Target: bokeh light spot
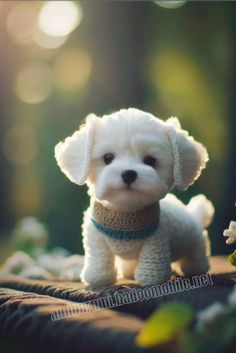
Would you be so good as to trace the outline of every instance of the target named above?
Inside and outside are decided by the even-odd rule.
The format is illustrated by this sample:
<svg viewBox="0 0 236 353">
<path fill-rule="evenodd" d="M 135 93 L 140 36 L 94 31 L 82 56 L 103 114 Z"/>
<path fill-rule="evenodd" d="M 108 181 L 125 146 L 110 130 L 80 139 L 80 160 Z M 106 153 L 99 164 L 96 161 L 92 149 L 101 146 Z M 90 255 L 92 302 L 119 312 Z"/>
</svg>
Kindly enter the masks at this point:
<svg viewBox="0 0 236 353">
<path fill-rule="evenodd" d="M 9 34 L 10 34 L 14 41 L 20 44 L 26 44 L 30 42 L 31 40 L 31 36 L 34 30 L 34 29 L 37 19 L 38 12 L 35 6 L 29 5 L 19 5 L 12 9 L 7 18 L 7 30 Z"/>
<path fill-rule="evenodd" d="M 46 65 L 42 63 L 32 63 L 27 66 L 21 70 L 17 76 L 15 84 L 15 91 L 18 98 L 27 103 L 33 104 L 42 102 L 50 95 L 52 88 L 52 74 L 50 68 Z"/>
<path fill-rule="evenodd" d="M 49 35 L 54 36 L 63 36 L 67 35 L 75 29 L 79 24 L 82 18 L 82 11 L 80 6 L 78 3 L 76 4 L 72 1 L 47 1 L 43 6 L 40 12 L 39 17 L 39 28 L 44 32 Z"/>
<path fill-rule="evenodd" d="M 66 41 L 68 37 L 69 36 L 63 36 L 57 37 L 49 35 L 43 32 L 38 28 L 34 31 L 33 35 L 33 39 L 36 44 L 40 47 L 46 49 L 55 49 L 61 47 Z"/>
<path fill-rule="evenodd" d="M 26 216 L 32 214 L 36 214 L 42 206 L 41 204 L 44 190 L 41 186 L 39 178 L 37 172 L 27 165 L 21 168 L 17 168 L 15 174 L 13 175 L 11 189 L 9 195 L 9 200 L 14 216 L 18 218 Z"/>
<path fill-rule="evenodd" d="M 55 59 L 54 70 L 55 83 L 60 89 L 70 91 L 79 88 L 85 84 L 89 77 L 91 70 L 92 65 L 90 56 L 86 52 L 75 49 L 70 49 L 63 52 Z"/>
<path fill-rule="evenodd" d="M 3 143 L 3 150 L 5 158 L 12 164 L 21 165 L 26 164 L 32 161 L 35 156 L 37 151 L 36 144 L 36 140 L 33 132 L 30 128 L 22 126 L 18 126 L 13 128 L 9 129 L 4 138 Z"/>
<path fill-rule="evenodd" d="M 187 1 L 185 0 L 175 0 L 177 1 L 173 0 L 174 1 L 170 0 L 161 0 L 159 1 L 155 1 L 155 3 L 161 7 L 168 9 L 175 9 L 180 7 L 184 5 Z"/>
</svg>

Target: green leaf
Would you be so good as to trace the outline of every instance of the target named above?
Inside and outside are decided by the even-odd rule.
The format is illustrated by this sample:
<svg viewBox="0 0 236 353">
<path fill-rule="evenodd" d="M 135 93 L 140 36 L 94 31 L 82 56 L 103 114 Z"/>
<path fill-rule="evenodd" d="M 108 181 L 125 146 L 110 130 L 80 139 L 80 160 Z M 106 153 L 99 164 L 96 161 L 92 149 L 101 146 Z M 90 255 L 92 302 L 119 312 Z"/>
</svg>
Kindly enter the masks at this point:
<svg viewBox="0 0 236 353">
<path fill-rule="evenodd" d="M 233 266 L 236 266 L 236 249 L 228 258 L 230 262 Z"/>
<path fill-rule="evenodd" d="M 136 342 L 138 346 L 145 347 L 151 347 L 159 344 L 163 344 L 168 342 L 187 327 L 193 320 L 194 316 L 194 313 L 191 307 L 183 303 L 177 302 L 172 302 L 163 305 L 160 309 L 155 312 L 146 323 L 136 338 Z"/>
</svg>

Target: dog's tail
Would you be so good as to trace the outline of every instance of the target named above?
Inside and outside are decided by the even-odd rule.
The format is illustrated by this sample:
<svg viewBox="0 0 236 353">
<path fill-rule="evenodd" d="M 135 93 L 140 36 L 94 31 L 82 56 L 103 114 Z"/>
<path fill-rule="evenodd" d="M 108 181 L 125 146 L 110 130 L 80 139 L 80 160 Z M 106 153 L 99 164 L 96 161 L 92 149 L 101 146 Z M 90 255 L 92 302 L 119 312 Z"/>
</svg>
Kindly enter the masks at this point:
<svg viewBox="0 0 236 353">
<path fill-rule="evenodd" d="M 192 198 L 187 206 L 187 209 L 202 227 L 202 229 L 206 229 L 210 224 L 213 218 L 215 210 L 213 204 L 202 194 L 201 194 Z"/>
</svg>

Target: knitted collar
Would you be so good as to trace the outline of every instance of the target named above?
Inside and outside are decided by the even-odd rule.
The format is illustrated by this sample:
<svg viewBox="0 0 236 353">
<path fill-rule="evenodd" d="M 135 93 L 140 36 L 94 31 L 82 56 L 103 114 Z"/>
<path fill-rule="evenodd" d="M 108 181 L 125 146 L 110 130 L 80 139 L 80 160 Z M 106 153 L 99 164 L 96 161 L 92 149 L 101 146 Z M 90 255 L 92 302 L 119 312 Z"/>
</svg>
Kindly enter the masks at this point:
<svg viewBox="0 0 236 353">
<path fill-rule="evenodd" d="M 155 231 L 157 227 L 159 222 L 160 212 L 160 207 L 158 202 L 152 204 L 148 206 L 141 210 L 134 212 L 121 212 L 108 209 L 98 202 L 95 201 L 93 206 L 92 219 L 93 224 L 95 228 L 105 235 L 111 238 L 121 240 L 134 240 L 143 239 L 151 235 Z"/>
</svg>

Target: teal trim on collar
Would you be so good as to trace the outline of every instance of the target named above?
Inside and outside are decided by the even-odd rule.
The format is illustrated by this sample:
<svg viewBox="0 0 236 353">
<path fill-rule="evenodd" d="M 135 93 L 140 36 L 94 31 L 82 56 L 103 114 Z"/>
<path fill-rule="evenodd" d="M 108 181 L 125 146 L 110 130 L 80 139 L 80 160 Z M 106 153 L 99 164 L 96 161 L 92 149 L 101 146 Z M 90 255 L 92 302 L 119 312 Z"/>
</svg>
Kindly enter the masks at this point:
<svg viewBox="0 0 236 353">
<path fill-rule="evenodd" d="M 144 229 L 137 231 L 127 231 L 113 230 L 106 227 L 99 223 L 93 218 L 92 217 L 92 222 L 96 229 L 106 236 L 110 238 L 116 239 L 119 240 L 139 240 L 144 239 L 151 235 L 157 228 L 158 226 L 159 220 L 158 218 L 155 222 Z"/>
</svg>

